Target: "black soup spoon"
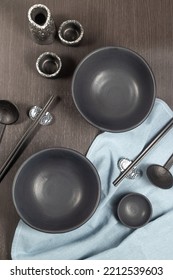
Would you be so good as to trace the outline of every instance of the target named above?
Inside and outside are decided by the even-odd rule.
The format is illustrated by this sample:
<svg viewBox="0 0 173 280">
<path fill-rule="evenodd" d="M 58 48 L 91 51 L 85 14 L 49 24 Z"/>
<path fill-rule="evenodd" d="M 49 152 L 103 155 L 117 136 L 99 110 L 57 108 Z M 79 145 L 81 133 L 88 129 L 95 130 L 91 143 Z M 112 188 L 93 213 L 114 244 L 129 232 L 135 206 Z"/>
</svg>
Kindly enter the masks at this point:
<svg viewBox="0 0 173 280">
<path fill-rule="evenodd" d="M 1 141 L 5 128 L 6 125 L 9 125 L 14 123 L 18 120 L 19 116 L 19 112 L 16 106 L 11 102 L 7 100 L 0 100 L 0 141 Z"/>
<path fill-rule="evenodd" d="M 151 165 L 147 168 L 147 175 L 150 181 L 156 186 L 163 189 L 168 189 L 172 187 L 173 185 L 173 177 L 169 170 L 173 164 L 173 153 L 168 160 L 164 165 L 164 166 L 159 165 L 155 164 Z"/>
</svg>

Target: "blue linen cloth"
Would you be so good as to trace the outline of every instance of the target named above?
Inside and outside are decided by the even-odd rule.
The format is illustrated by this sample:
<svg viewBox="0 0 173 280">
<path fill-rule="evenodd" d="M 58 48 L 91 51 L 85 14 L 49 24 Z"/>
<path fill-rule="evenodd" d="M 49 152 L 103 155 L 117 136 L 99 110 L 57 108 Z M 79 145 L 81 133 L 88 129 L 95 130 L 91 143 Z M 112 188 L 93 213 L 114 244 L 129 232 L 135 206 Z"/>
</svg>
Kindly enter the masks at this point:
<svg viewBox="0 0 173 280">
<path fill-rule="evenodd" d="M 101 199 L 98 208 L 90 220 L 80 227 L 75 230 L 66 233 L 56 234 L 43 233 L 33 229 L 28 226 L 20 220 L 15 232 L 11 253 L 12 259 L 23 260 L 29 259 L 32 260 L 55 259 L 59 260 L 104 259 L 110 260 L 135 259 L 173 259 L 173 188 L 166 190 L 161 189 L 154 186 L 150 183 L 146 175 L 146 168 L 151 164 L 155 163 L 163 165 L 173 152 L 173 129 L 170 130 L 145 157 L 137 166 L 143 171 L 143 176 L 134 180 L 126 178 L 116 187 L 111 183 L 119 174 L 119 170 L 117 167 L 118 160 L 123 157 L 133 160 L 151 139 L 168 121 L 173 115 L 173 113 L 166 103 L 157 98 L 154 107 L 147 119 L 138 127 L 129 131 L 121 133 L 115 133 L 105 132 L 96 137 L 88 151 L 87 156 L 96 167 L 100 176 L 101 182 Z M 141 193 L 148 197 L 152 204 L 153 208 L 152 218 L 148 224 L 138 229 L 130 229 L 121 224 L 117 218 L 116 213 L 117 203 L 121 197 L 130 192 L 136 192 Z M 173 173 L 173 167 L 169 170 Z"/>
</svg>

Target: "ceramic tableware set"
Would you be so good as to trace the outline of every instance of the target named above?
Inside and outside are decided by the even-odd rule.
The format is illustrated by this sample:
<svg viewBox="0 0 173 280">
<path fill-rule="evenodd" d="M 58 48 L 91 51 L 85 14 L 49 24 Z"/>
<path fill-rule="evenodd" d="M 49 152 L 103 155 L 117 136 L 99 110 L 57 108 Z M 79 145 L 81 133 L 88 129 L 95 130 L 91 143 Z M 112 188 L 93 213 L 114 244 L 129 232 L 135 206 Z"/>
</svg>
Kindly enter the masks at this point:
<svg viewBox="0 0 173 280">
<path fill-rule="evenodd" d="M 88 221 L 97 209 L 100 200 L 101 190 L 101 182 L 97 171 L 93 164 L 85 156 L 74 150 L 63 148 L 54 148 L 40 151 L 26 160 L 18 170 L 13 183 L 13 202 L 20 217 L 29 226 L 40 231 L 52 233 L 61 233 L 76 229 Z M 148 63 L 137 53 L 124 47 L 105 47 L 94 51 L 85 57 L 77 67 L 73 75 L 72 84 L 72 95 L 74 103 L 80 113 L 89 123 L 102 131 L 113 133 L 122 133 L 134 129 L 143 123 L 149 116 L 155 103 L 156 91 L 156 85 L 154 75 Z M 57 34 L 61 42 L 69 46 L 78 46 L 83 37 L 84 31 L 82 26 L 77 20 L 68 20 L 62 23 L 57 31 L 55 24 L 50 11 L 45 5 L 37 4 L 30 8 L 28 12 L 29 27 L 33 40 L 39 44 L 51 44 L 55 39 Z M 122 225 L 132 228 L 138 228 L 147 224 L 152 216 L 152 205 L 147 197 L 139 193 L 129 192 L 118 202 L 117 215 Z M 143 175 L 141 170 L 137 168 L 137 164 L 142 160 L 153 147 L 172 128 L 173 120 L 172 118 L 155 136 L 147 146 L 133 160 L 125 158 L 120 159 L 117 166 L 121 175 L 111 183 L 115 188 L 124 178 L 134 180 Z M 62 66 L 61 58 L 57 54 L 50 52 L 45 52 L 39 56 L 36 62 L 36 68 L 39 74 L 46 78 L 57 78 Z M 173 186 L 172 176 L 169 170 L 173 162 L 171 157 L 164 167 L 156 168 L 156 166 L 148 167 L 147 175 L 153 184 L 163 189 L 167 189 Z M 54 96 L 43 109 L 39 108 L 38 115 L 35 119 L 34 127 L 40 122 L 54 98 Z M 16 154 L 28 135 L 29 131 L 14 151 L 10 159 Z M 7 163 L 12 161 L 8 159 Z"/>
<path fill-rule="evenodd" d="M 45 5 L 39 4 L 35 4 L 29 9 L 28 14 L 29 27 L 31 35 L 34 41 L 38 44 L 51 44 L 55 40 L 58 32 L 58 37 L 61 43 L 68 46 L 77 46 L 82 40 L 84 35 L 84 31 L 83 27 L 79 21 L 75 20 L 69 20 L 62 22 L 57 31 L 57 29 L 54 20 L 49 9 Z M 52 52 L 43 52 L 38 58 L 36 62 L 36 66 L 38 73 L 44 77 L 49 78 L 56 78 L 61 70 L 62 64 L 61 58 L 56 54 Z"/>
</svg>

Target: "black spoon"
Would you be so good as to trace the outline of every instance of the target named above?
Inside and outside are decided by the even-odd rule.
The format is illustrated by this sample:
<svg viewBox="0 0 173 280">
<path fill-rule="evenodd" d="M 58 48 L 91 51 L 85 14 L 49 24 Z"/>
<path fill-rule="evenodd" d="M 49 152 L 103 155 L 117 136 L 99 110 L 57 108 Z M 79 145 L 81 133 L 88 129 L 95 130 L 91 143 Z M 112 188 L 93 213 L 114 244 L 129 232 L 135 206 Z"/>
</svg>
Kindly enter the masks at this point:
<svg viewBox="0 0 173 280">
<path fill-rule="evenodd" d="M 11 102 L 7 100 L 0 100 L 0 141 L 1 141 L 5 128 L 6 125 L 9 125 L 14 123 L 18 120 L 19 116 L 19 112 L 16 106 Z"/>
<path fill-rule="evenodd" d="M 168 160 L 164 165 L 164 166 L 159 165 L 155 164 L 151 165 L 147 168 L 147 175 L 150 181 L 156 186 L 163 189 L 168 189 L 172 187 L 173 185 L 173 177 L 169 170 L 173 164 L 173 153 L 170 158 Z"/>
</svg>

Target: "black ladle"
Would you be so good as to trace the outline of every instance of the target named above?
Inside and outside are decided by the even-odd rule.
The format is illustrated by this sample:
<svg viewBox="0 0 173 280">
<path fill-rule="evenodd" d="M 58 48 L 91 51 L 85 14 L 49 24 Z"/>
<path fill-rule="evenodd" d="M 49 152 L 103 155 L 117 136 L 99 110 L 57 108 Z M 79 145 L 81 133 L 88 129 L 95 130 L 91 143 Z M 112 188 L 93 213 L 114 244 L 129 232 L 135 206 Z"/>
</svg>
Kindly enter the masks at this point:
<svg viewBox="0 0 173 280">
<path fill-rule="evenodd" d="M 170 158 L 168 160 L 164 165 L 164 166 L 159 165 L 155 164 L 151 165 L 147 168 L 147 175 L 152 184 L 153 184 L 158 187 L 164 189 L 168 189 L 172 187 L 173 185 L 173 177 L 169 170 L 173 164 L 173 153 Z"/>
<path fill-rule="evenodd" d="M 9 125 L 14 123 L 18 120 L 19 116 L 19 112 L 16 106 L 11 102 L 7 100 L 0 100 L 0 141 L 1 141 L 6 125 Z"/>
</svg>

